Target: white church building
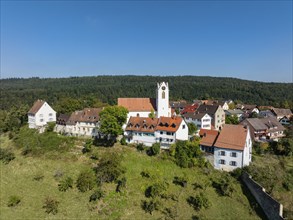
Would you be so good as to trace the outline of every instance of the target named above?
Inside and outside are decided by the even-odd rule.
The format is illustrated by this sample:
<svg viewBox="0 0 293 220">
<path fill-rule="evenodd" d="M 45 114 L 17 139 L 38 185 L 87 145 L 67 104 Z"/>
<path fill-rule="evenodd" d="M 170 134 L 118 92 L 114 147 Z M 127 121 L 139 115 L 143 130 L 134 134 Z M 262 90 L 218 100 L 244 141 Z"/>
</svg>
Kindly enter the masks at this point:
<svg viewBox="0 0 293 220">
<path fill-rule="evenodd" d="M 129 112 L 126 125 L 124 127 L 124 134 L 128 143 L 142 143 L 146 145 L 146 146 L 150 146 L 154 143 L 158 142 L 161 144 L 161 148 L 167 148 L 177 140 L 188 140 L 188 128 L 186 123 L 183 118 L 173 115 L 172 115 L 170 106 L 169 105 L 169 87 L 168 83 L 163 82 L 157 84 L 156 94 L 156 98 L 118 98 L 118 105 L 127 108 Z M 154 118 L 149 117 L 151 112 L 153 112 L 155 116 Z"/>
</svg>

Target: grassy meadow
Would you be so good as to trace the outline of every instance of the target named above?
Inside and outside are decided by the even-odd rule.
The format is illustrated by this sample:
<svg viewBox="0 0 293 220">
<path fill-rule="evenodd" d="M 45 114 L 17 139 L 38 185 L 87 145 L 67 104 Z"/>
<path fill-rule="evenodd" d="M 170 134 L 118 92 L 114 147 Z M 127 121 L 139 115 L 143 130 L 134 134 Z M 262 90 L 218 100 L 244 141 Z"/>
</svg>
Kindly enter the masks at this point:
<svg viewBox="0 0 293 220">
<path fill-rule="evenodd" d="M 221 178 L 224 173 L 207 168 L 180 168 L 172 161 L 161 156 L 151 157 L 139 152 L 134 148 L 127 146 L 122 146 L 118 144 L 112 148 L 104 148 L 94 147 L 91 153 L 81 154 L 82 140 L 75 140 L 75 144 L 66 153 L 50 152 L 46 155 L 30 156 L 23 156 L 20 151 L 7 136 L 2 135 L 0 138 L 1 148 L 11 148 L 16 158 L 7 164 L 0 162 L 1 178 L 0 211 L 1 219 L 126 219 L 241 219 L 260 219 L 248 199 L 243 193 L 241 185 L 235 180 L 233 183 L 234 191 L 231 197 L 219 195 L 213 186 L 207 185 L 206 190 L 194 189 L 193 183 L 202 183 L 209 182 L 210 178 Z M 89 158 L 93 153 L 101 158 L 110 152 L 117 152 L 123 158 L 122 164 L 126 169 L 126 188 L 120 193 L 116 193 L 116 183 L 105 183 L 101 186 L 106 195 L 101 200 L 94 202 L 88 202 L 93 190 L 82 193 L 75 186 L 65 192 L 60 192 L 57 187 L 61 177 L 58 178 L 58 174 L 62 173 L 64 177 L 68 176 L 76 180 L 80 171 L 93 167 L 99 161 Z M 170 195 L 175 199 L 165 198 L 160 198 L 161 208 L 150 214 L 145 212 L 141 207 L 142 201 L 150 199 L 145 197 L 145 190 L 153 183 L 163 180 L 169 184 L 165 194 Z M 187 198 L 198 194 L 202 191 L 211 204 L 209 208 L 197 211 L 187 203 Z M 59 201 L 58 211 L 56 215 L 46 213 L 43 207 L 45 198 L 49 196 Z M 185 176 L 188 180 L 187 187 L 182 187 L 172 183 L 175 176 Z M 20 197 L 22 202 L 12 208 L 7 205 L 9 197 L 14 195 Z M 147 171 L 152 177 L 142 177 L 141 171 Z M 172 210 L 171 214 L 165 210 Z"/>
</svg>

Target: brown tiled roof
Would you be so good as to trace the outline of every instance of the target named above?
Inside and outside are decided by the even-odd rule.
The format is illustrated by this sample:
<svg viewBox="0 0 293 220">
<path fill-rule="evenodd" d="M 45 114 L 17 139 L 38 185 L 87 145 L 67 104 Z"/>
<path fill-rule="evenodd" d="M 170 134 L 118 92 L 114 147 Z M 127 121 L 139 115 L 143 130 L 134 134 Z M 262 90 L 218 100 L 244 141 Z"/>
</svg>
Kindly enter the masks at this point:
<svg viewBox="0 0 293 220">
<path fill-rule="evenodd" d="M 183 119 L 180 117 L 160 117 L 158 122 L 157 129 L 158 130 L 172 132 L 176 132 L 178 130 L 181 123 Z"/>
<path fill-rule="evenodd" d="M 28 113 L 31 114 L 36 114 L 43 105 L 45 102 L 46 101 L 41 100 L 37 100 L 29 111 Z"/>
<path fill-rule="evenodd" d="M 247 134 L 247 129 L 246 129 L 241 125 L 232 125 L 226 124 L 223 128 L 218 137 L 214 145 L 216 147 L 230 149 L 240 150 L 244 150 Z"/>
<path fill-rule="evenodd" d="M 101 112 L 102 108 L 86 108 L 81 111 L 77 111 L 73 112 L 67 122 L 67 125 L 75 125 L 77 121 L 78 122 L 89 122 L 94 123 L 98 121 L 99 121 L 99 113 Z"/>
<path fill-rule="evenodd" d="M 181 114 L 185 114 L 189 112 L 191 113 L 195 112 L 199 105 L 198 103 L 193 103 L 193 104 L 185 106 L 185 108 L 179 113 Z"/>
<path fill-rule="evenodd" d="M 281 117 L 285 116 L 289 117 L 293 114 L 292 113 L 290 109 L 278 108 L 272 108 L 273 113 L 278 117 Z"/>
<path fill-rule="evenodd" d="M 180 117 L 162 117 L 153 119 L 146 117 L 130 117 L 129 121 L 126 128 L 127 131 L 134 131 L 149 132 L 153 132 L 158 130 L 161 131 L 176 132 L 178 129 L 183 119 Z"/>
<path fill-rule="evenodd" d="M 156 106 L 156 99 L 154 98 L 118 98 L 118 106 L 122 106 L 128 109 L 129 112 L 134 111 L 156 111 L 157 107 Z"/>
<path fill-rule="evenodd" d="M 202 138 L 200 142 L 200 145 L 209 146 L 213 146 L 218 136 L 219 132 L 215 130 L 213 130 L 201 129 L 199 133 L 199 134 Z"/>
<path fill-rule="evenodd" d="M 146 117 L 130 117 L 130 118 L 126 127 L 126 130 L 129 131 L 136 131 L 145 132 L 149 132 L 153 133 L 155 131 L 158 121 L 158 119 L 157 118 L 153 119 Z"/>
</svg>

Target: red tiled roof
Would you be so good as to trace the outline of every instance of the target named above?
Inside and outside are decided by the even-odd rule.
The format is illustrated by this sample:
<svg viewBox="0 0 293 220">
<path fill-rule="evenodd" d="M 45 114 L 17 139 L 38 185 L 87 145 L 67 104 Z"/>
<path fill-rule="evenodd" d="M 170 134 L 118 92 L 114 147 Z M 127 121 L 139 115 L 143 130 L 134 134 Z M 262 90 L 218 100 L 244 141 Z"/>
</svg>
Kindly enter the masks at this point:
<svg viewBox="0 0 293 220">
<path fill-rule="evenodd" d="M 176 132 L 178 130 L 181 123 L 183 119 L 180 117 L 160 117 L 159 120 L 157 127 L 157 130 L 159 130 L 171 132 Z"/>
<path fill-rule="evenodd" d="M 118 106 L 122 106 L 128 109 L 129 112 L 134 111 L 156 111 L 157 107 L 156 106 L 156 99 L 154 98 L 118 98 Z"/>
<path fill-rule="evenodd" d="M 46 101 L 41 100 L 37 100 L 29 111 L 28 113 L 31 114 L 36 114 L 43 105 L 45 102 Z"/>
<path fill-rule="evenodd" d="M 181 114 L 190 113 L 194 113 L 199 106 L 199 104 L 195 103 L 194 104 L 186 106 L 180 113 Z"/>
<path fill-rule="evenodd" d="M 130 117 L 130 118 L 127 125 L 126 130 L 131 131 L 152 132 L 150 133 L 153 133 L 154 132 L 158 122 L 158 120 L 157 118 L 153 119 L 146 117 Z"/>
<path fill-rule="evenodd" d="M 240 150 L 244 150 L 247 134 L 247 129 L 246 129 L 241 125 L 232 125 L 226 124 L 221 131 L 214 145 L 216 147 L 230 149 Z"/>
<path fill-rule="evenodd" d="M 199 135 L 202 137 L 200 141 L 200 145 L 209 146 L 213 146 L 218 136 L 219 132 L 215 130 L 200 129 Z"/>
<path fill-rule="evenodd" d="M 129 121 L 126 128 L 127 131 L 133 131 L 150 132 L 154 132 L 158 130 L 161 131 L 176 132 L 178 129 L 183 119 L 180 117 L 162 117 L 153 119 L 146 117 L 130 117 Z"/>
</svg>

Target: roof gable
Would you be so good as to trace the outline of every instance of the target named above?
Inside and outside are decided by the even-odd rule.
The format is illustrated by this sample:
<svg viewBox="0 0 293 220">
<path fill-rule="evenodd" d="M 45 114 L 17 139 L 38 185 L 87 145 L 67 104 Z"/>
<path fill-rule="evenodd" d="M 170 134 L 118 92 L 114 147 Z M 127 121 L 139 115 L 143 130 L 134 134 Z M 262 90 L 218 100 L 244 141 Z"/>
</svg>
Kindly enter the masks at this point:
<svg viewBox="0 0 293 220">
<path fill-rule="evenodd" d="M 122 106 L 126 108 L 129 112 L 138 111 L 157 111 L 156 100 L 155 98 L 118 98 L 118 106 Z"/>
<path fill-rule="evenodd" d="M 28 114 L 36 114 L 40 109 L 46 102 L 42 100 L 37 100 L 32 107 L 28 112 Z"/>
<path fill-rule="evenodd" d="M 244 150 L 246 141 L 246 138 L 248 134 L 248 130 L 241 125 L 232 125 L 226 124 L 223 128 L 218 137 L 214 145 L 215 147 L 229 149 L 240 150 Z"/>
</svg>

